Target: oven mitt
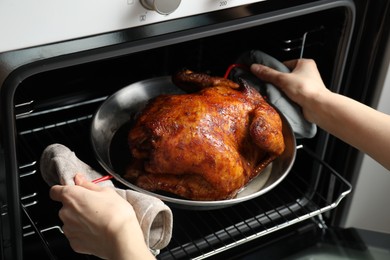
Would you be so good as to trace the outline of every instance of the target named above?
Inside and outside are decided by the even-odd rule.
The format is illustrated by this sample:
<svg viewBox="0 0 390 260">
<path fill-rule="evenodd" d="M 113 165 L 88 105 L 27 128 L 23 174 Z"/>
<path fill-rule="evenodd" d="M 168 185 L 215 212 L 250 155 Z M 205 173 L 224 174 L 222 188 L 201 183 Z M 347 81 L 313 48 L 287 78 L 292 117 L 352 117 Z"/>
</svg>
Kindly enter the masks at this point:
<svg viewBox="0 0 390 260">
<path fill-rule="evenodd" d="M 261 93 L 267 97 L 268 101 L 276 107 L 286 118 L 290 124 L 295 134 L 296 138 L 310 138 L 314 137 L 317 131 L 317 126 L 314 124 L 307 121 L 304 117 L 300 107 L 294 102 L 289 99 L 286 95 L 273 85 L 262 81 L 252 74 L 247 70 L 237 67 L 230 73 L 230 78 L 235 81 L 240 77 L 247 81 L 257 89 Z M 252 50 L 241 55 L 236 62 L 237 63 L 249 66 L 254 63 L 262 64 L 279 71 L 289 73 L 290 71 L 284 64 L 269 55 L 258 50 Z"/>
<path fill-rule="evenodd" d="M 172 236 L 172 227 L 173 217 L 170 208 L 159 199 L 149 195 L 144 194 L 131 190 L 125 190 L 116 188 L 117 193 L 129 202 L 133 207 L 140 225 L 147 245 L 155 253 L 159 250 L 167 246 Z M 49 186 L 58 184 L 65 185 L 74 185 L 74 176 L 78 173 L 84 174 L 85 178 L 90 181 L 102 177 L 102 175 L 76 157 L 75 153 L 68 149 L 67 147 L 60 144 L 51 144 L 42 153 L 40 161 L 40 167 L 42 176 Z M 113 184 L 109 179 L 99 183 L 97 185 L 115 188 Z"/>
</svg>

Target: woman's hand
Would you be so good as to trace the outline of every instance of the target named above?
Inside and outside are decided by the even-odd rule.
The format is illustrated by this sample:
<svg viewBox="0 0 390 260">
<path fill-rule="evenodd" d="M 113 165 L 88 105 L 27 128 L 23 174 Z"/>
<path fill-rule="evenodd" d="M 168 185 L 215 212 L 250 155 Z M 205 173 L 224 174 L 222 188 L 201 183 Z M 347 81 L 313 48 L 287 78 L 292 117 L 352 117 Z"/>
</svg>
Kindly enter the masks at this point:
<svg viewBox="0 0 390 260">
<path fill-rule="evenodd" d="M 308 121 L 316 123 L 316 114 L 317 102 L 321 102 L 321 99 L 327 99 L 332 93 L 327 89 L 322 80 L 320 74 L 314 61 L 309 59 L 298 59 L 284 62 L 284 63 L 291 71 L 291 73 L 283 73 L 266 66 L 258 64 L 253 64 L 251 67 L 251 72 L 263 81 L 269 82 L 281 89 L 290 99 L 302 107 L 303 114 Z"/>
<path fill-rule="evenodd" d="M 114 189 L 97 185 L 87 181 L 80 175 L 76 175 L 75 180 L 75 185 L 62 186 L 58 185 L 53 186 L 50 191 L 50 197 L 54 200 L 62 203 L 63 206 L 59 212 L 59 216 L 63 223 L 63 232 L 68 239 L 72 248 L 77 252 L 87 254 L 92 254 L 105 259 L 154 259 L 146 245 L 134 211 L 132 207 L 129 203 L 116 193 Z"/>
</svg>

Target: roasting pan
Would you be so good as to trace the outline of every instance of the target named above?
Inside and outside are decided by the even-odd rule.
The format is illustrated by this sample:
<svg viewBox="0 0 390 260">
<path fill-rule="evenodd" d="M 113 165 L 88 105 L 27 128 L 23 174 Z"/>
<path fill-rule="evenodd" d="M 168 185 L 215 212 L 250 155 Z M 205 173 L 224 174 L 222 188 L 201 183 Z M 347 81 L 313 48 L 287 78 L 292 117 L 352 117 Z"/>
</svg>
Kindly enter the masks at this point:
<svg viewBox="0 0 390 260">
<path fill-rule="evenodd" d="M 207 210 L 226 207 L 260 196 L 269 191 L 279 184 L 288 174 L 295 160 L 296 152 L 296 142 L 293 130 L 283 114 L 279 113 L 282 119 L 283 125 L 283 131 L 286 147 L 284 153 L 276 159 L 260 174 L 244 187 L 240 191 L 237 196 L 231 199 L 214 201 L 199 201 L 183 199 L 167 193 L 151 192 L 138 187 L 123 177 L 130 154 L 127 144 L 127 134 L 133 120 L 142 109 L 149 99 L 162 94 L 178 94 L 185 93 L 173 84 L 170 77 L 165 76 L 148 79 L 131 84 L 121 89 L 106 99 L 98 109 L 93 118 L 91 126 L 91 141 L 94 152 L 98 161 L 103 168 L 118 181 L 127 187 L 134 190 L 160 198 L 169 205 L 180 208 L 199 210 Z"/>
</svg>

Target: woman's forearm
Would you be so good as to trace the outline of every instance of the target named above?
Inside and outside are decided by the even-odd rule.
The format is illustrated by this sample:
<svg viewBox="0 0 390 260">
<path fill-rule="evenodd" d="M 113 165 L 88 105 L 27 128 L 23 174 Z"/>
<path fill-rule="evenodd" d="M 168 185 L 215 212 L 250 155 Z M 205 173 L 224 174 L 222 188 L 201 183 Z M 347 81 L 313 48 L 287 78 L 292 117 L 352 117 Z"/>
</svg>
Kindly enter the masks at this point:
<svg viewBox="0 0 390 260">
<path fill-rule="evenodd" d="M 345 142 L 366 153 L 376 160 L 389 170 L 390 168 L 390 116 L 375 110 L 372 108 L 347 97 L 334 93 L 329 92 L 326 97 L 320 98 L 312 103 L 311 111 L 315 111 L 315 116 L 313 120 L 318 126 L 341 139 Z"/>
<path fill-rule="evenodd" d="M 112 244 L 112 250 L 110 250 L 108 260 L 127 260 L 140 259 L 151 260 L 156 258 L 152 254 L 147 246 L 146 246 L 142 232 L 137 220 L 134 218 L 129 218 L 129 220 L 124 223 L 120 227 L 108 225 L 108 229 L 107 238 Z"/>
</svg>

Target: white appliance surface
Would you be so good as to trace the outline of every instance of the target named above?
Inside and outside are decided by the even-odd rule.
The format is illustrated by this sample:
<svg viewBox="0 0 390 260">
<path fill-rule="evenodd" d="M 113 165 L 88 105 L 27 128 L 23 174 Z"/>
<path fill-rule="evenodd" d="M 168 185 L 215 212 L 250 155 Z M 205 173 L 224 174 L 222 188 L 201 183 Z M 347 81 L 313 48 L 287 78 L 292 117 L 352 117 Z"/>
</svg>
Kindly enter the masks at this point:
<svg viewBox="0 0 390 260">
<path fill-rule="evenodd" d="M 348 209 L 346 211 L 341 224 L 346 227 L 354 227 L 374 231 L 390 233 L 390 209 L 389 205 L 390 197 L 390 172 L 367 155 L 364 155 L 356 183 L 353 183 L 352 199 Z M 382 67 L 381 75 L 379 84 L 383 86 L 376 109 L 390 115 L 390 45 L 386 51 L 385 58 Z"/>
<path fill-rule="evenodd" d="M 220 10 L 256 2 L 266 1 L 264 0 L 182 0 L 178 8 L 168 15 L 162 15 L 152 10 L 147 10 L 141 5 L 140 0 L 68 0 L 64 1 L 54 0 L 0 0 L 0 53 L 13 50 L 61 41 L 83 37 L 144 25 L 175 19 L 188 16 Z"/>
</svg>

